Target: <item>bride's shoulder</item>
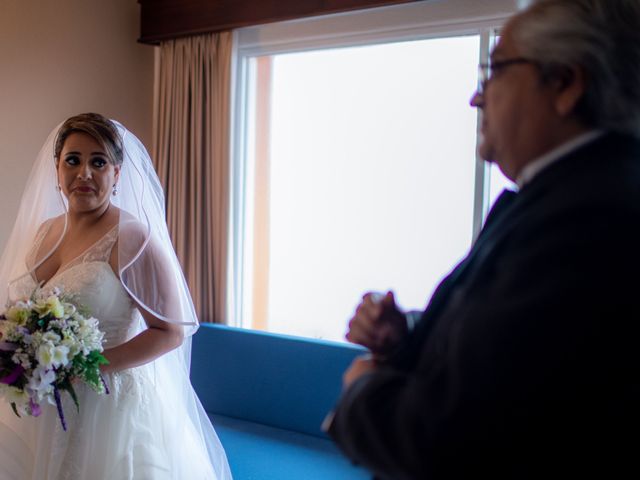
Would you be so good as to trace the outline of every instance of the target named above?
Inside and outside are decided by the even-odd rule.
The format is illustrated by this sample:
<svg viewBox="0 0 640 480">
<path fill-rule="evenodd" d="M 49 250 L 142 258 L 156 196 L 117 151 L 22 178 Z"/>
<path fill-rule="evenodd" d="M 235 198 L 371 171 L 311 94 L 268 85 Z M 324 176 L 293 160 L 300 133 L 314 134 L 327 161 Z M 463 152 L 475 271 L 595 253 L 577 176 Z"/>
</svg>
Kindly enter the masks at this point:
<svg viewBox="0 0 640 480">
<path fill-rule="evenodd" d="M 149 235 L 149 230 L 147 226 L 135 217 L 135 216 L 124 210 L 120 210 L 119 231 L 119 238 L 125 238 L 130 241 L 139 242 L 144 241 Z"/>
<path fill-rule="evenodd" d="M 59 225 L 64 226 L 65 216 L 66 215 L 62 214 L 55 217 L 47 218 L 44 222 L 40 224 L 39 229 L 40 230 L 54 226 L 58 226 Z"/>
<path fill-rule="evenodd" d="M 146 225 L 142 222 L 136 217 L 130 213 L 124 210 L 120 210 L 120 215 L 119 222 L 121 231 L 122 229 L 133 232 L 139 231 L 141 232 L 147 229 Z"/>
<path fill-rule="evenodd" d="M 157 256 L 163 252 L 163 243 L 161 240 L 163 234 L 162 229 L 157 226 L 149 225 L 141 221 L 133 215 L 121 209 L 120 215 L 118 241 L 120 248 L 125 251 L 135 252 L 139 253 L 141 248 L 144 248 L 145 252 Z"/>
<path fill-rule="evenodd" d="M 49 218 L 39 225 L 38 230 L 37 228 L 36 238 L 40 238 L 45 236 L 49 232 L 56 234 L 56 233 L 61 234 L 64 229 L 65 219 L 65 214 L 55 217 Z"/>
</svg>

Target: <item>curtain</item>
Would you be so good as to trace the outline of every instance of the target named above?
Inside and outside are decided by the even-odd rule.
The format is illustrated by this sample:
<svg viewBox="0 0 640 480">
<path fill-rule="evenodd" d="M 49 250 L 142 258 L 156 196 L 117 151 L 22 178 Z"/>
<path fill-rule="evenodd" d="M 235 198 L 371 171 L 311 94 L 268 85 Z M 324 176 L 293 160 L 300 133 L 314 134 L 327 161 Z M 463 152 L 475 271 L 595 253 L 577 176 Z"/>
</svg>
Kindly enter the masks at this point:
<svg viewBox="0 0 640 480">
<path fill-rule="evenodd" d="M 167 220 L 171 237 L 192 295 L 197 314 L 201 322 L 227 323 L 226 307 L 229 200 L 230 127 L 232 35 L 230 31 L 165 41 L 161 44 L 157 69 L 158 78 L 155 98 L 154 153 L 157 171 L 166 193 Z"/>
</svg>

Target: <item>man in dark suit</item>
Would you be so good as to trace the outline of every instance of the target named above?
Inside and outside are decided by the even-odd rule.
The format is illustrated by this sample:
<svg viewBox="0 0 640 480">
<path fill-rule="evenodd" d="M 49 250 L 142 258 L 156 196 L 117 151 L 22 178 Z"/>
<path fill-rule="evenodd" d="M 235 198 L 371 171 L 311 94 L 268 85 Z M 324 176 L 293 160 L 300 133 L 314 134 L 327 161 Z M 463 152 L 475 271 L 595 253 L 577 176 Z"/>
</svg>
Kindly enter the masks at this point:
<svg viewBox="0 0 640 480">
<path fill-rule="evenodd" d="M 328 431 L 348 456 L 383 479 L 446 478 L 581 478 L 595 474 L 608 478 L 639 475 L 640 392 L 640 228 L 640 0 L 538 0 L 508 21 L 490 58 L 489 72 L 470 103 L 483 111 L 481 156 L 497 164 L 507 177 L 516 182 L 519 192 L 506 192 L 497 200 L 468 256 L 441 282 L 425 310 L 416 317 L 399 310 L 390 291 L 383 298 L 367 293 L 350 322 L 347 339 L 370 348 L 372 356 L 356 360 L 344 375 L 344 389 Z"/>
</svg>

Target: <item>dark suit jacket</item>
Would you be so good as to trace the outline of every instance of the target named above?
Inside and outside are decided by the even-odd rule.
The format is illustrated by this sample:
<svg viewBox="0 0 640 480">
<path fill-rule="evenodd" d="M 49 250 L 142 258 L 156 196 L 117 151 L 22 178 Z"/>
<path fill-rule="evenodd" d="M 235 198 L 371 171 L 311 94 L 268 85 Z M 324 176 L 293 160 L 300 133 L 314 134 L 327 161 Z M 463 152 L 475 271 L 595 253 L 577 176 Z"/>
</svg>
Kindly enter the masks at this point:
<svg viewBox="0 0 640 480">
<path fill-rule="evenodd" d="M 492 211 L 469 255 L 439 286 L 416 327 L 395 355 L 375 372 L 361 377 L 343 394 L 329 433 L 349 457 L 386 479 L 441 478 L 552 478 L 562 475 L 572 479 L 599 472 L 613 479 L 615 470 L 640 472 L 640 343 L 640 140 L 608 133 L 546 168 L 519 192 L 511 204 L 499 211 Z"/>
</svg>

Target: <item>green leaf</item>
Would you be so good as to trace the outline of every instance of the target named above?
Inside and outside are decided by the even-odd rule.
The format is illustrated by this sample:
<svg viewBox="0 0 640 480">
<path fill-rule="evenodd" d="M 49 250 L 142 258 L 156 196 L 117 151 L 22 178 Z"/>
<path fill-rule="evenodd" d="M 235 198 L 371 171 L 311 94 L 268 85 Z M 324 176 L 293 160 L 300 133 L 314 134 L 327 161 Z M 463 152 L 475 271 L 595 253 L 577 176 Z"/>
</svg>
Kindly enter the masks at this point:
<svg viewBox="0 0 640 480">
<path fill-rule="evenodd" d="M 72 383 L 69 383 L 67 390 L 73 400 L 77 410 L 78 413 L 79 411 L 79 404 L 76 393 L 73 387 Z"/>
</svg>

